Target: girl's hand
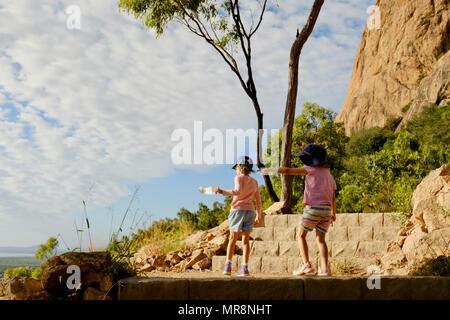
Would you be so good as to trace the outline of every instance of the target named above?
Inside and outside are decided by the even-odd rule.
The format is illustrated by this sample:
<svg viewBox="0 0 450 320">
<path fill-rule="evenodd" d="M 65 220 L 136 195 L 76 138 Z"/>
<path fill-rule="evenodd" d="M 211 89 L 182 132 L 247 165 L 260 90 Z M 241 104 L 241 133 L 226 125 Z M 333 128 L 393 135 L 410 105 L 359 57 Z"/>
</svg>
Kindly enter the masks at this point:
<svg viewBox="0 0 450 320">
<path fill-rule="evenodd" d="M 256 216 L 254 223 L 254 224 L 258 225 L 260 222 L 260 217 Z"/>
<path fill-rule="evenodd" d="M 217 193 L 221 194 L 222 192 L 222 190 L 218 187 L 213 187 L 213 190 L 212 191 L 217 194 Z"/>
<path fill-rule="evenodd" d="M 274 174 L 278 173 L 278 168 L 263 168 L 259 170 L 262 175 L 267 175 Z"/>
</svg>

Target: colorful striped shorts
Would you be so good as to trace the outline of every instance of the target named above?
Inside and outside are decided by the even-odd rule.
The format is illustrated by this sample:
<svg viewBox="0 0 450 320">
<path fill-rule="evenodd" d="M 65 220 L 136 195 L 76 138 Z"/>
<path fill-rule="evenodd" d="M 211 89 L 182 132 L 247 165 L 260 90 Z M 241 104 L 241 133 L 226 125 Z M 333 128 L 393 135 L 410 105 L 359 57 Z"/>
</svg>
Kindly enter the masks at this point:
<svg viewBox="0 0 450 320">
<path fill-rule="evenodd" d="M 313 231 L 315 228 L 323 233 L 327 232 L 330 225 L 331 217 L 331 206 L 321 205 L 314 205 L 312 206 L 306 205 L 301 220 L 301 224 L 304 229 L 308 231 Z"/>
</svg>

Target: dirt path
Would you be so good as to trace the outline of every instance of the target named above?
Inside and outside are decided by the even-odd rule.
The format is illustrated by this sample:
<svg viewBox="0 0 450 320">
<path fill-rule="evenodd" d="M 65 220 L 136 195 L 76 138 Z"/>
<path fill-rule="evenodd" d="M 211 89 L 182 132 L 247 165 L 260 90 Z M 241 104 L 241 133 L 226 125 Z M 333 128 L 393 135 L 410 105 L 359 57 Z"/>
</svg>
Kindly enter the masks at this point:
<svg viewBox="0 0 450 320">
<path fill-rule="evenodd" d="M 241 278 L 237 276 L 237 271 L 230 276 L 226 276 L 219 272 L 214 272 L 209 270 L 199 271 L 191 270 L 183 272 L 164 272 L 156 271 L 143 274 L 140 276 L 147 277 L 151 277 L 174 278 L 218 278 L 216 277 L 225 278 Z M 256 278 L 286 278 L 295 277 L 290 274 L 282 273 L 284 274 L 272 274 L 254 273 L 249 277 Z M 311 276 L 314 277 L 314 275 Z"/>
</svg>

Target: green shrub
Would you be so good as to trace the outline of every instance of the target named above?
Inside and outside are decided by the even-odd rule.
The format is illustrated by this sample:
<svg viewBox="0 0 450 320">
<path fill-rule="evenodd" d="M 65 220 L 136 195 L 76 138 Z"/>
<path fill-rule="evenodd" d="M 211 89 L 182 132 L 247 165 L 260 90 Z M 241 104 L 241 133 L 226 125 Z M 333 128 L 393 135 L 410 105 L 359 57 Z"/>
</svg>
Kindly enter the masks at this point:
<svg viewBox="0 0 450 320">
<path fill-rule="evenodd" d="M 17 277 L 31 277 L 32 275 L 33 269 L 29 267 L 18 267 L 14 268 L 5 269 L 3 277 L 6 279 L 9 279 Z"/>
<path fill-rule="evenodd" d="M 393 132 L 388 130 L 377 127 L 373 127 L 375 128 L 365 129 L 360 131 L 352 135 L 346 145 L 346 154 L 351 157 L 354 156 L 360 156 L 374 153 L 380 151 L 388 140 L 392 139 L 395 137 Z"/>
<path fill-rule="evenodd" d="M 363 208 L 363 200 L 362 202 L 363 194 L 363 189 L 355 184 L 350 184 L 343 187 L 339 194 L 339 196 L 337 199 L 337 207 L 339 207 L 339 211 L 349 213 L 362 212 Z"/>
<path fill-rule="evenodd" d="M 409 215 L 412 211 L 412 195 L 414 191 L 414 187 L 420 182 L 418 180 L 407 177 L 400 177 L 394 184 L 392 191 L 391 199 L 393 211 L 400 212 Z"/>
<path fill-rule="evenodd" d="M 39 266 L 38 268 L 35 268 L 30 276 L 36 280 L 41 280 L 42 274 L 42 270 Z"/>
<path fill-rule="evenodd" d="M 57 239 L 53 237 L 50 237 L 47 241 L 46 243 L 40 245 L 36 253 L 35 254 L 35 258 L 39 260 L 46 260 L 56 255 L 57 249 L 59 243 Z"/>
<path fill-rule="evenodd" d="M 211 209 L 209 207 L 202 203 L 199 204 L 198 210 L 192 212 L 184 208 L 181 208 L 177 215 L 179 220 L 184 223 L 190 224 L 194 229 L 199 230 L 207 230 L 214 227 L 218 225 L 227 219 L 230 210 L 231 204 L 231 197 L 226 197 L 224 205 L 218 202 L 214 202 Z"/>
<path fill-rule="evenodd" d="M 443 255 L 436 258 L 427 260 L 427 261 L 413 271 L 414 276 L 441 276 L 450 277 L 450 256 L 445 256 Z"/>
</svg>

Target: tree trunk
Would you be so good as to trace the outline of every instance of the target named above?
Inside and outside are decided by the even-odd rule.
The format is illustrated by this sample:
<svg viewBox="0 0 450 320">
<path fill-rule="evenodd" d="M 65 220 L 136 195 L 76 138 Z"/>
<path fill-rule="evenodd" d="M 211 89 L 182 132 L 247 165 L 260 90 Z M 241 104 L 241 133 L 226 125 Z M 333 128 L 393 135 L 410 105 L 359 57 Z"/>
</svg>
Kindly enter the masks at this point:
<svg viewBox="0 0 450 320">
<path fill-rule="evenodd" d="M 292 141 L 293 129 L 295 118 L 295 112 L 298 92 L 299 62 L 301 51 L 303 47 L 313 30 L 322 6 L 325 0 L 315 0 L 308 19 L 301 33 L 297 33 L 296 38 L 291 48 L 290 54 L 289 71 L 288 91 L 285 109 L 282 140 L 281 161 L 281 167 L 290 167 L 291 165 Z M 283 213 L 289 213 L 290 211 L 292 194 L 292 176 L 281 175 L 281 183 L 282 189 L 281 200 L 285 202 L 283 210 Z"/>
<path fill-rule="evenodd" d="M 257 167 L 260 169 L 265 167 L 262 161 L 262 145 L 263 123 L 263 115 L 260 110 L 259 103 L 255 95 L 252 99 L 255 109 L 257 117 L 257 129 L 258 127 L 257 136 Z M 269 175 L 263 175 L 264 180 L 265 182 L 266 188 L 270 197 L 273 202 L 278 202 L 279 199 L 274 189 Z"/>
</svg>

